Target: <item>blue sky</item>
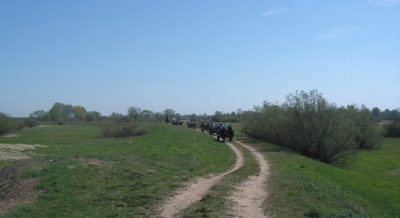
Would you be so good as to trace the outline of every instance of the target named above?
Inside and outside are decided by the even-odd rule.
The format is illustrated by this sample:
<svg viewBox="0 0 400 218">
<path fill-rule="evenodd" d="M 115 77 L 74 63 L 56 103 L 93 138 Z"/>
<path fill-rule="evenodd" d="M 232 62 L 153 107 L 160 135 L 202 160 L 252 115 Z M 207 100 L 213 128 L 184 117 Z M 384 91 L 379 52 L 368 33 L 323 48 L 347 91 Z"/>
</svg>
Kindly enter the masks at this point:
<svg viewBox="0 0 400 218">
<path fill-rule="evenodd" d="M 243 1 L 233 0 L 206 1 L 202 0 L 113 1 L 91 0 L 50 1 L 1 0 L 0 8 L 0 111 L 14 117 L 25 117 L 37 110 L 49 110 L 55 102 L 83 106 L 88 111 L 98 111 L 107 116 L 114 112 L 126 114 L 129 107 L 133 106 L 158 112 L 171 108 L 181 114 L 213 114 L 217 111 L 232 112 L 238 109 L 247 110 L 266 101 L 283 103 L 288 93 L 316 89 L 330 102 L 342 106 L 354 104 L 393 110 L 400 107 L 400 0 L 340 0 L 336 1 L 296 0 Z"/>
</svg>

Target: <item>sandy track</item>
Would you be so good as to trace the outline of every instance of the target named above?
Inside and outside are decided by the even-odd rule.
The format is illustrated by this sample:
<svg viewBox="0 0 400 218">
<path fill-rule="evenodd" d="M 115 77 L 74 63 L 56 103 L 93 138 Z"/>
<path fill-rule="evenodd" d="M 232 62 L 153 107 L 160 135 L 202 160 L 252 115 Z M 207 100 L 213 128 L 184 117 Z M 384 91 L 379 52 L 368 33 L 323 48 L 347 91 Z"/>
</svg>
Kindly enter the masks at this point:
<svg viewBox="0 0 400 218">
<path fill-rule="evenodd" d="M 247 180 L 238 186 L 235 191 L 232 192 L 230 199 L 237 203 L 231 213 L 238 217 L 252 217 L 256 218 L 267 217 L 264 213 L 263 208 L 263 204 L 267 198 L 266 183 L 269 172 L 269 166 L 262 154 L 252 147 L 237 141 L 236 142 L 250 151 L 256 158 L 260 165 L 260 171 L 258 175 L 252 176 Z M 167 218 L 172 217 L 180 211 L 188 207 L 193 203 L 199 201 L 208 193 L 212 186 L 226 175 L 233 172 L 243 166 L 244 162 L 242 152 L 232 144 L 228 142 L 226 144 L 237 154 L 237 160 L 235 166 L 230 170 L 224 173 L 210 176 L 210 178 L 197 178 L 191 182 L 183 189 L 178 190 L 176 195 L 166 200 L 165 204 L 161 206 L 160 215 Z"/>
<path fill-rule="evenodd" d="M 264 213 L 263 208 L 263 204 L 266 199 L 268 194 L 266 190 L 266 183 L 269 172 L 269 166 L 263 155 L 251 146 L 242 143 L 238 141 L 235 141 L 250 151 L 256 158 L 260 165 L 260 170 L 259 174 L 254 176 L 250 176 L 247 181 L 238 186 L 237 189 L 229 198 L 238 204 L 232 209 L 234 214 L 239 217 L 250 217 L 255 218 L 268 217 Z"/>
<path fill-rule="evenodd" d="M 213 176 L 207 179 L 205 178 L 197 178 L 185 188 L 177 191 L 177 194 L 171 198 L 167 199 L 165 204 L 160 209 L 161 213 L 160 215 L 167 218 L 171 217 L 175 214 L 191 205 L 193 203 L 201 200 L 208 192 L 212 186 L 226 175 L 238 169 L 242 166 L 244 162 L 242 153 L 236 147 L 229 143 L 230 148 L 236 153 L 237 157 L 236 163 L 234 167 L 230 170 L 224 173 Z"/>
</svg>

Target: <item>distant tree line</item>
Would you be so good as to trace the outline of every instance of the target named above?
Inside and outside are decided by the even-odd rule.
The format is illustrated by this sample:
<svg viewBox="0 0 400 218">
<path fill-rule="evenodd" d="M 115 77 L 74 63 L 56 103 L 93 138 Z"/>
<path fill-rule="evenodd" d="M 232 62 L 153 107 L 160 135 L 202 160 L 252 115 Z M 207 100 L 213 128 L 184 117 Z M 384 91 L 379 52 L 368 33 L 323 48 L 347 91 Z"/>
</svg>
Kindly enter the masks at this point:
<svg viewBox="0 0 400 218">
<path fill-rule="evenodd" d="M 59 102 L 55 102 L 52 107 L 49 111 L 39 110 L 33 112 L 28 116 L 31 118 L 35 118 L 40 121 L 56 121 L 60 123 L 60 124 L 65 121 L 69 120 L 84 121 L 96 121 L 100 120 L 102 116 L 100 112 L 94 111 L 87 111 L 84 107 L 77 105 L 79 106 L 74 106 L 70 104 L 64 104 Z"/>
<path fill-rule="evenodd" d="M 377 107 L 373 107 L 375 108 L 372 108 L 371 112 L 370 112 L 372 116 L 373 117 L 377 120 L 376 121 L 390 120 L 394 120 L 400 116 L 400 108 L 399 108 L 392 110 L 386 109 L 383 111 L 382 111 Z"/>
</svg>

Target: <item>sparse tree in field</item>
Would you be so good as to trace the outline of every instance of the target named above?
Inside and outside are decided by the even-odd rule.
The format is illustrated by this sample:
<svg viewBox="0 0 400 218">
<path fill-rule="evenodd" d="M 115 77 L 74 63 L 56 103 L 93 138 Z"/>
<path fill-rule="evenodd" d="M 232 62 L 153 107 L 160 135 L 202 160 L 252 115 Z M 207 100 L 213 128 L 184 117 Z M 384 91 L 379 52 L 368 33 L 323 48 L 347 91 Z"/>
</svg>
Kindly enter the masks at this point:
<svg viewBox="0 0 400 218">
<path fill-rule="evenodd" d="M 178 119 L 178 121 L 182 119 L 182 117 L 180 113 L 175 113 L 175 116 L 174 116 L 177 121 Z"/>
<path fill-rule="evenodd" d="M 168 116 L 170 117 L 170 119 L 175 115 L 175 111 L 172 109 L 165 109 L 163 112 L 163 113 L 165 117 Z"/>
<path fill-rule="evenodd" d="M 243 112 L 241 108 L 239 108 L 236 110 L 236 114 L 239 119 L 240 119 Z"/>
<path fill-rule="evenodd" d="M 191 113 L 190 120 L 191 121 L 196 121 L 197 120 L 197 116 L 194 112 L 192 115 Z"/>
<path fill-rule="evenodd" d="M 156 119 L 157 120 L 161 123 L 164 118 L 163 114 L 159 112 L 156 112 L 154 115 Z"/>
<path fill-rule="evenodd" d="M 64 105 L 64 106 L 61 111 L 61 115 L 63 119 L 73 118 L 74 116 L 74 108 L 71 104 L 68 104 Z"/>
<path fill-rule="evenodd" d="M 87 112 L 85 108 L 81 106 L 74 106 L 73 109 L 74 117 L 79 120 L 81 121 L 85 120 Z"/>
<path fill-rule="evenodd" d="M 61 112 L 64 107 L 64 104 L 63 104 L 59 102 L 55 102 L 53 106 L 49 111 L 50 116 L 51 120 L 55 121 L 61 118 L 62 118 Z"/>
<path fill-rule="evenodd" d="M 378 107 L 374 107 L 373 109 L 372 107 L 371 115 L 375 118 L 380 118 L 381 116 L 381 111 Z"/>
<path fill-rule="evenodd" d="M 141 115 L 142 110 L 140 109 L 142 108 L 131 106 L 133 107 L 129 107 L 128 110 L 128 116 L 130 116 L 134 118 L 135 119 L 139 119 Z"/>
<path fill-rule="evenodd" d="M 100 119 L 101 115 L 101 113 L 96 111 L 90 111 L 86 113 L 86 121 L 96 121 Z"/>
<path fill-rule="evenodd" d="M 146 118 L 150 118 L 154 116 L 154 112 L 149 110 L 143 110 L 141 113 L 142 116 Z"/>
<path fill-rule="evenodd" d="M 28 116 L 34 118 L 35 118 L 39 120 L 43 120 L 44 116 L 45 118 L 46 112 L 43 110 L 38 110 L 36 111 L 35 111 Z"/>
</svg>

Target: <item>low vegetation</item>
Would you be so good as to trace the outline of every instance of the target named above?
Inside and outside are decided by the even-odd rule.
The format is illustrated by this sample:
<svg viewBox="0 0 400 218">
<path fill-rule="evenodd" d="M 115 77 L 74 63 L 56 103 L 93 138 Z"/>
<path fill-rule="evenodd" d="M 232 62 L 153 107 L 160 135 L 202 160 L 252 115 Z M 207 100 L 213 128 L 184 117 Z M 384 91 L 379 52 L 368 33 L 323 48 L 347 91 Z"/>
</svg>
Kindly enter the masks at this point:
<svg viewBox="0 0 400 218">
<path fill-rule="evenodd" d="M 6 114 L 0 112 L 0 135 L 4 134 L 9 133 L 15 130 L 16 126 L 16 124 L 14 120 Z"/>
<path fill-rule="evenodd" d="M 400 117 L 398 117 L 388 124 L 384 124 L 385 134 L 386 132 L 385 136 L 387 137 L 400 138 Z"/>
<path fill-rule="evenodd" d="M 121 121 L 106 121 L 101 123 L 100 126 L 100 137 L 105 138 L 109 138 L 114 137 L 116 138 L 121 137 L 125 137 L 138 136 L 146 134 L 146 132 L 139 126 L 136 123 L 127 121 L 123 121 L 119 120 Z"/>
<path fill-rule="evenodd" d="M 110 138 L 100 138 L 98 125 L 81 123 L 74 125 L 67 124 L 62 126 L 56 125 L 41 127 L 31 128 L 18 132 L 19 137 L 9 138 L 0 137 L 0 144 L 36 144 L 44 146 L 26 152 L 35 164 L 27 165 L 21 179 L 40 179 L 35 188 L 42 192 L 36 202 L 25 205 L 9 212 L 5 217 L 154 217 L 157 213 L 157 207 L 163 199 L 184 183 L 194 177 L 226 171 L 235 163 L 235 157 L 232 151 L 226 146 L 215 141 L 209 136 L 188 128 L 156 123 L 139 123 L 147 134 L 136 137 Z M 0 166 L 7 168 L 13 166 L 12 162 L 1 161 Z M 9 184 L 15 184 L 11 180 Z"/>
</svg>

